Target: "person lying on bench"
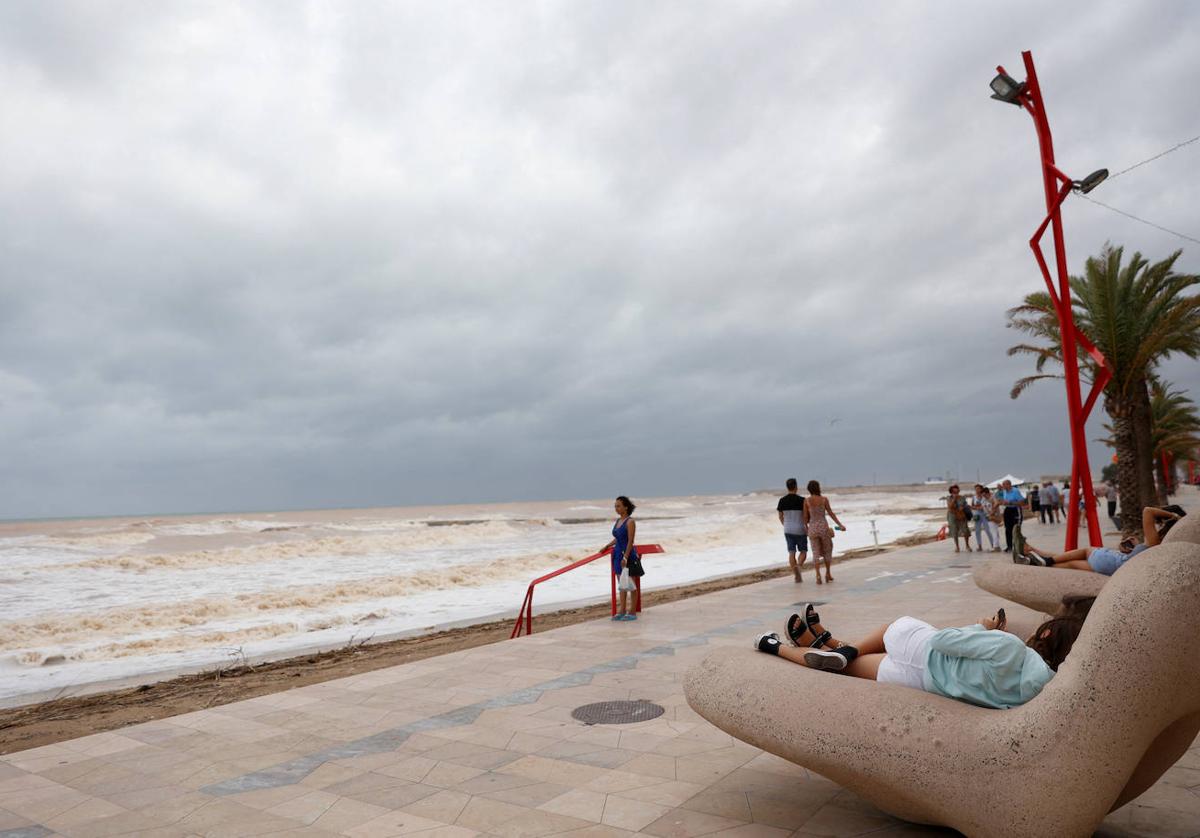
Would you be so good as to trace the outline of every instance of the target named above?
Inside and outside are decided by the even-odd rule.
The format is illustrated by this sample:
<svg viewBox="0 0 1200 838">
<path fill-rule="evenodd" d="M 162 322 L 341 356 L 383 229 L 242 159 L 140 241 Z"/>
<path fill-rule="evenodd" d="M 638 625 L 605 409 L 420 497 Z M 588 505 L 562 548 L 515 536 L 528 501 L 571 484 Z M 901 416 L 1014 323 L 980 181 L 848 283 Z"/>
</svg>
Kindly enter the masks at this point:
<svg viewBox="0 0 1200 838">
<path fill-rule="evenodd" d="M 852 646 L 839 642 L 823 627 L 813 605 L 806 605 L 803 615 L 794 613 L 784 629 L 792 645 L 785 645 L 776 633 L 762 634 L 753 641 L 756 649 L 811 668 L 842 672 L 855 677 L 903 685 L 990 708 L 1007 709 L 1024 704 L 1036 696 L 1049 681 L 1068 654 L 1083 625 L 1085 610 L 1064 608 L 1060 615 L 1040 625 L 1026 642 L 1004 631 L 1006 620 L 1004 609 L 972 626 L 939 629 L 908 615 L 880 628 Z"/>
<path fill-rule="evenodd" d="M 1186 513 L 1176 504 L 1163 509 L 1148 507 L 1143 508 L 1143 530 L 1146 540 L 1140 544 L 1135 538 L 1126 539 L 1116 548 L 1093 547 L 1089 546 L 1056 554 L 1038 549 L 1026 541 L 1023 551 L 1014 555 L 1014 563 L 1046 567 L 1055 567 L 1094 572 L 1110 576 L 1128 561 L 1148 548 L 1159 544 L 1174 524 Z"/>
</svg>

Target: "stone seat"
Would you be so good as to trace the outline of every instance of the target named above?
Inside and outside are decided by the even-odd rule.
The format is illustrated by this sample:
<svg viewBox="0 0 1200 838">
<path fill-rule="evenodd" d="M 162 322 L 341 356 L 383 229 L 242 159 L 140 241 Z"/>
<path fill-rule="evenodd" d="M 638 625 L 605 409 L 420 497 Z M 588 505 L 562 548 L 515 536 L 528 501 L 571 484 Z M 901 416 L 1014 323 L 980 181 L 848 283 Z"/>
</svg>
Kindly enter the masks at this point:
<svg viewBox="0 0 1200 838">
<path fill-rule="evenodd" d="M 991 558 L 976 560 L 972 569 L 974 582 L 979 588 L 1042 613 L 1051 614 L 1058 610 L 1064 595 L 1097 596 L 1109 578 L 1101 574 L 1058 568 L 1047 568 L 1014 564 L 1008 556 L 1001 559 Z"/>
<path fill-rule="evenodd" d="M 1195 646 L 1194 616 L 1200 612 L 1200 545 L 1169 542 L 1149 550 L 1104 585 L 1071 654 L 1047 687 L 1033 701 L 1012 710 L 985 709 L 909 688 L 817 671 L 745 648 L 717 650 L 686 674 L 685 690 L 689 704 L 714 725 L 747 742 L 824 775 L 902 819 L 951 827 L 971 836 L 1090 836 L 1106 814 L 1145 791 L 1186 751 L 1200 730 L 1200 657 Z M 814 724 L 815 707 L 826 723 Z"/>
</svg>

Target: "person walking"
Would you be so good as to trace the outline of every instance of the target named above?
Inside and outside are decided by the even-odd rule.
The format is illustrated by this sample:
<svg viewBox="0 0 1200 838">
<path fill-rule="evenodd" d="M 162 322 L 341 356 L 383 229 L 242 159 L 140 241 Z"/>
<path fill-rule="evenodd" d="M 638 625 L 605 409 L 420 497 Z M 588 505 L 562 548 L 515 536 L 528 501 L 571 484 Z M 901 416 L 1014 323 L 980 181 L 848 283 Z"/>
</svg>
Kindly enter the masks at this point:
<svg viewBox="0 0 1200 838">
<path fill-rule="evenodd" d="M 845 528 L 835 514 L 827 498 L 822 495 L 819 481 L 811 480 L 806 484 L 810 496 L 804 500 L 804 523 L 813 554 L 818 586 L 822 583 L 820 568 L 821 557 L 825 558 L 825 583 L 834 581 L 830 571 L 832 555 L 832 542 L 833 534 L 826 518 L 826 513 L 832 518 L 840 530 L 845 531 Z"/>
<path fill-rule="evenodd" d="M 981 531 L 986 531 L 991 548 L 995 551 L 999 549 L 996 530 L 990 519 L 994 504 L 989 492 L 982 484 L 975 484 L 973 497 L 969 500 L 974 520 L 975 534 L 978 551 L 983 552 Z"/>
<path fill-rule="evenodd" d="M 631 556 L 636 557 L 636 551 L 634 547 L 636 534 L 636 521 L 631 517 L 637 506 L 626 496 L 617 496 L 614 502 L 614 508 L 618 517 L 612 528 L 612 539 L 600 552 L 612 548 L 611 561 L 612 574 L 619 577 L 624 569 L 628 567 Z M 619 590 L 618 612 L 611 618 L 616 621 L 629 621 L 636 620 L 636 603 L 632 602 L 628 591 Z"/>
<path fill-rule="evenodd" d="M 1026 503 L 1024 495 L 1012 485 L 1012 481 L 1005 479 L 1002 484 L 1002 488 L 996 493 L 998 501 L 1002 504 L 1004 510 L 1003 515 L 1005 533 L 1006 551 L 1013 552 L 1013 530 L 1022 519 L 1022 511 Z"/>
<path fill-rule="evenodd" d="M 787 493 L 779 499 L 777 506 L 778 517 L 783 529 L 788 552 L 788 561 L 794 575 L 794 582 L 802 583 L 802 569 L 807 557 L 808 545 L 808 537 L 804 522 L 804 498 L 798 494 L 798 484 L 796 478 L 787 478 L 786 485 Z"/>
<path fill-rule="evenodd" d="M 1119 523 L 1117 515 L 1118 502 L 1119 498 L 1117 485 L 1112 481 L 1107 481 L 1105 485 L 1107 489 L 1106 497 L 1107 505 L 1107 514 L 1111 521 L 1119 528 Z"/>
<path fill-rule="evenodd" d="M 1057 523 L 1060 503 L 1060 494 L 1058 489 L 1053 481 L 1046 481 L 1043 486 L 1041 498 L 1042 496 L 1043 524 L 1048 519 L 1050 523 Z"/>
<path fill-rule="evenodd" d="M 949 494 L 947 498 L 947 532 L 949 537 L 953 538 L 955 545 L 955 552 L 961 552 L 959 545 L 959 537 L 963 539 L 968 553 L 972 551 L 970 545 L 970 533 L 971 509 L 967 501 L 961 497 L 960 488 L 957 484 L 949 486 Z"/>
<path fill-rule="evenodd" d="M 1040 521 L 1044 524 L 1044 516 L 1042 513 L 1042 509 L 1040 489 L 1040 485 L 1035 481 L 1032 486 L 1029 496 L 1029 501 L 1033 515 L 1038 516 Z"/>
</svg>

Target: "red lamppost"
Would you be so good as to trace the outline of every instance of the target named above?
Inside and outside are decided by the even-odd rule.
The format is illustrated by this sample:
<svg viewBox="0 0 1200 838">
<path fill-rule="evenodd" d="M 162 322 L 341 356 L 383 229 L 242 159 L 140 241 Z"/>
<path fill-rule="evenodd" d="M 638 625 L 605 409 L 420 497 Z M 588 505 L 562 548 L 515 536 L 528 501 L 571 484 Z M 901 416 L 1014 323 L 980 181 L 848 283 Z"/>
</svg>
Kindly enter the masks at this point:
<svg viewBox="0 0 1200 838">
<path fill-rule="evenodd" d="M 1031 53 L 1025 50 L 1022 54 L 1027 76 L 1026 82 L 1018 83 L 1007 74 L 1002 66 L 997 67 L 998 74 L 991 83 L 993 98 L 1024 108 L 1033 118 L 1039 142 L 1047 214 L 1029 242 L 1043 276 L 1059 321 L 1073 457 L 1065 549 L 1074 549 L 1078 544 L 1079 497 L 1083 498 L 1088 524 L 1089 541 L 1095 547 L 1103 544 L 1099 525 L 1088 457 L 1085 425 L 1098 397 L 1113 375 L 1104 356 L 1076 326 L 1074 322 L 1061 216 L 1061 206 L 1072 190 L 1088 193 L 1108 176 L 1107 169 L 1100 169 L 1081 181 L 1074 181 L 1056 168 L 1051 133 Z M 1077 354 L 1080 347 L 1097 362 L 1098 373 L 1085 402 L 1082 397 Z M 1048 226 L 1052 230 L 1058 280 L 1057 290 L 1039 243 Z"/>
</svg>

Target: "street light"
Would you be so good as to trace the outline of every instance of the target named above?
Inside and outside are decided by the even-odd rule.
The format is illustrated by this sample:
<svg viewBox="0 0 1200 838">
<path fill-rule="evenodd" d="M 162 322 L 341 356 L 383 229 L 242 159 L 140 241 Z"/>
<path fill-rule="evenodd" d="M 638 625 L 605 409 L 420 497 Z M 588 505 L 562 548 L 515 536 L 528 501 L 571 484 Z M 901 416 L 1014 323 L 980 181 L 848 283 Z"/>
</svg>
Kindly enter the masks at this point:
<svg viewBox="0 0 1200 838">
<path fill-rule="evenodd" d="M 1027 83 L 1019 83 L 1002 71 L 989 84 L 994 92 L 991 98 L 1004 102 L 1020 106 L 1019 98 L 1026 91 Z"/>
<path fill-rule="evenodd" d="M 1033 119 L 1039 142 L 1047 214 L 1030 240 L 1030 246 L 1043 276 L 1059 322 L 1072 449 L 1071 495 L 1069 505 L 1065 548 L 1069 550 L 1078 547 L 1078 520 L 1081 496 L 1087 520 L 1089 541 L 1094 547 L 1103 545 L 1093 490 L 1085 429 L 1087 420 L 1100 394 L 1113 375 L 1105 357 L 1075 325 L 1064 241 L 1061 206 L 1071 192 L 1089 193 L 1107 178 L 1108 171 L 1101 168 L 1080 181 L 1072 180 L 1055 165 L 1052 137 L 1031 54 L 1026 50 L 1022 54 L 1027 80 L 1019 83 L 1000 66 L 990 85 L 995 99 L 1022 107 Z M 1097 372 L 1086 401 L 1082 397 L 1078 353 L 1082 348 L 1096 364 Z M 1040 245 L 1041 238 L 1048 228 L 1052 230 L 1058 283 L 1056 287 Z"/>
<path fill-rule="evenodd" d="M 1092 173 L 1082 180 L 1073 182 L 1073 188 L 1083 194 L 1088 194 L 1103 182 L 1108 177 L 1109 173 L 1105 167 Z"/>
</svg>

